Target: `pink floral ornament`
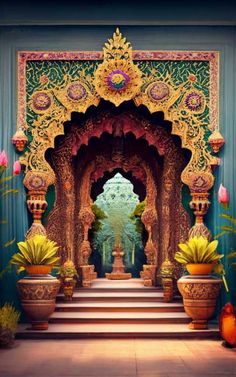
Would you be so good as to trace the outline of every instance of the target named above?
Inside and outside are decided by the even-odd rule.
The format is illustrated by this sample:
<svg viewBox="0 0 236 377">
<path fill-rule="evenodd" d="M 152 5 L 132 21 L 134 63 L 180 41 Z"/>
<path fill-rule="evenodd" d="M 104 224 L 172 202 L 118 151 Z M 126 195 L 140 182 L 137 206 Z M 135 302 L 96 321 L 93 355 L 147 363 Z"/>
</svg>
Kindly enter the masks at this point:
<svg viewBox="0 0 236 377">
<path fill-rule="evenodd" d="M 227 208 L 228 208 L 229 202 L 229 194 L 227 188 L 225 188 L 221 183 L 218 191 L 218 202 Z"/>
<path fill-rule="evenodd" d="M 21 165 L 19 161 L 15 161 L 13 167 L 13 173 L 15 176 L 20 174 L 21 170 Z"/>
<path fill-rule="evenodd" d="M 8 158 L 6 152 L 3 150 L 0 154 L 0 167 L 5 167 L 5 169 L 8 165 Z"/>
</svg>

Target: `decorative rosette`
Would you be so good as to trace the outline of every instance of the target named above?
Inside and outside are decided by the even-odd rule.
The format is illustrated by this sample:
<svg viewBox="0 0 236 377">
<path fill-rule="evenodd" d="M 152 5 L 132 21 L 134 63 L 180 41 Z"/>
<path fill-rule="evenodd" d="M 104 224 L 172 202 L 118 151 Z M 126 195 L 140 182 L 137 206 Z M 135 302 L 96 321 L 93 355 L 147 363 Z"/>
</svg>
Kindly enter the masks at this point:
<svg viewBox="0 0 236 377">
<path fill-rule="evenodd" d="M 125 90 L 130 80 L 129 76 L 124 72 L 120 70 L 114 70 L 108 75 L 107 80 L 108 85 L 110 89 L 116 91 L 120 91 Z"/>
<path fill-rule="evenodd" d="M 68 111 L 75 111 L 85 113 L 88 108 L 92 105 L 97 106 L 100 100 L 99 96 L 97 94 L 94 89 L 93 85 L 85 78 L 78 81 L 70 81 L 68 76 L 64 79 L 69 83 L 62 89 L 60 87 L 60 90 L 54 89 L 54 94 L 57 99 L 63 104 Z"/>
<path fill-rule="evenodd" d="M 71 84 L 67 87 L 67 95 L 69 99 L 74 101 L 78 101 L 86 97 L 87 93 L 85 86 L 80 83 L 76 82 Z"/>
<path fill-rule="evenodd" d="M 100 64 L 94 74 L 94 85 L 97 92 L 101 97 L 113 103 L 118 107 L 123 101 L 132 100 L 140 90 L 141 84 L 141 73 L 137 66 L 135 66 L 132 60 L 132 50 L 129 44 L 122 36 L 118 29 L 113 35 L 113 39 L 109 40 L 104 49 L 104 60 L 102 64 Z"/>
<path fill-rule="evenodd" d="M 48 92 L 42 91 L 38 91 L 40 92 L 35 92 L 32 96 L 30 102 L 32 108 L 35 113 L 41 114 L 47 111 L 51 107 L 52 101 L 52 97 Z"/>
<path fill-rule="evenodd" d="M 184 105 L 186 109 L 196 113 L 201 113 L 204 111 L 206 102 L 205 100 L 205 96 L 200 92 L 196 90 L 192 90 L 187 93 L 184 98 Z"/>
<path fill-rule="evenodd" d="M 170 91 L 168 85 L 165 83 L 160 81 L 156 81 L 148 85 L 147 89 L 147 93 L 150 99 L 154 101 L 162 101 L 168 99 L 170 95 Z"/>
</svg>

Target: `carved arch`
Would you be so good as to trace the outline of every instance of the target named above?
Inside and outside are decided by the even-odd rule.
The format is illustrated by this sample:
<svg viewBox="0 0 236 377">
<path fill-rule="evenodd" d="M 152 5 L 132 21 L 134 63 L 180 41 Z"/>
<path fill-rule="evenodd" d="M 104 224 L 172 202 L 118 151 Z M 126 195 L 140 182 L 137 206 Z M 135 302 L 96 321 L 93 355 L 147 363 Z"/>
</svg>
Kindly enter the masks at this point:
<svg viewBox="0 0 236 377">
<path fill-rule="evenodd" d="M 26 142 L 23 131 L 29 129 L 31 138 L 28 148 L 21 160 L 26 166 L 24 183 L 29 191 L 28 207 L 33 214 L 34 222 L 28 236 L 38 232 L 44 232 L 41 222 L 41 217 L 46 207 L 45 195 L 49 185 L 54 184 L 56 178 L 53 170 L 46 161 L 45 156 L 47 150 L 54 147 L 55 137 L 64 134 L 64 123 L 70 120 L 72 112 L 86 112 L 90 106 L 97 106 L 102 98 L 108 100 L 117 106 L 126 100 L 133 100 L 137 106 L 143 105 L 151 112 L 163 111 L 166 120 L 172 122 L 172 134 L 177 135 L 181 138 L 183 148 L 191 150 L 191 158 L 181 175 L 182 182 L 189 187 L 192 197 L 190 205 L 196 216 L 196 224 L 192 229 L 192 233 L 210 235 L 203 222 L 203 218 L 209 207 L 208 193 L 214 182 L 211 167 L 219 164 L 219 159 L 212 157 L 207 145 L 207 134 L 209 129 L 214 131 L 208 140 L 215 152 L 223 145 L 224 141 L 218 130 L 218 110 L 217 103 L 218 89 L 217 85 L 218 65 L 218 55 L 214 52 L 178 52 L 173 51 L 159 52 L 133 52 L 131 46 L 117 29 L 113 36 L 104 46 L 104 55 L 98 52 L 84 53 L 78 53 L 20 52 L 19 57 L 19 104 L 18 125 L 19 129 L 13 139 L 13 143 L 21 148 Z M 58 68 L 58 76 L 57 83 L 49 74 L 42 74 L 34 81 L 34 85 L 29 89 L 26 84 L 26 63 L 30 64 L 30 71 L 35 76 L 32 62 L 67 60 L 76 61 L 76 66 L 71 63 L 72 71 L 66 69 L 67 61 L 64 68 Z M 204 62 L 209 62 L 209 69 L 204 68 L 206 73 L 203 82 L 200 74 L 201 70 L 192 68 L 185 75 L 181 74 L 185 61 L 194 62 L 195 66 Z M 143 119 L 142 135 L 152 144 L 157 144 L 157 140 L 153 140 L 153 133 Z M 182 67 L 177 69 L 178 74 L 173 66 L 173 61 L 182 63 Z M 84 135 L 78 133 L 79 138 L 72 147 L 76 148 L 76 143 L 84 140 Z M 157 60 L 161 62 L 162 66 L 155 65 Z M 204 84 L 206 76 L 209 84 Z M 103 63 L 98 63 L 103 57 Z"/>
</svg>

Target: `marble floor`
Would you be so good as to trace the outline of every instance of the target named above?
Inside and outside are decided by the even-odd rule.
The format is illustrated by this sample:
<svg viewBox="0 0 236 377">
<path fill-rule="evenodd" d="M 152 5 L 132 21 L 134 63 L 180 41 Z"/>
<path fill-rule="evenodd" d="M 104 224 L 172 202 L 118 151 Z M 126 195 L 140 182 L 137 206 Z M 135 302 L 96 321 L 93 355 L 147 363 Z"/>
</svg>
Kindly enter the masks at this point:
<svg viewBox="0 0 236 377">
<path fill-rule="evenodd" d="M 91 339 L 69 340 L 17 340 L 13 349 L 0 349 L 0 377 L 73 377 L 77 376 L 90 377 L 110 377 L 114 376 L 121 377 L 192 377 L 213 377 L 236 376 L 236 349 L 227 349 L 222 346 L 222 341 L 216 340 L 177 340 L 155 339 Z"/>
</svg>

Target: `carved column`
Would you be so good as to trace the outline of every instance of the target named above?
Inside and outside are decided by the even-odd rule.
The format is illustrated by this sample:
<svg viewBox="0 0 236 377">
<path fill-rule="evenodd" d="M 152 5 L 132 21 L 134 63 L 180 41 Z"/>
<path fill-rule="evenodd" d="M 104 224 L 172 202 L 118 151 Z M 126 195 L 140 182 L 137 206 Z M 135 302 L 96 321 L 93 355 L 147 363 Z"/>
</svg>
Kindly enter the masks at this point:
<svg viewBox="0 0 236 377">
<path fill-rule="evenodd" d="M 74 169 L 73 160 L 71 152 L 71 142 L 67 136 L 63 141 L 51 155 L 51 164 L 56 176 L 56 199 L 54 207 L 48 216 L 46 228 L 48 236 L 55 241 L 61 246 L 60 250 L 61 260 L 62 263 L 69 259 L 76 263 L 74 256 L 74 245 L 75 229 L 74 225 L 75 211 L 75 190 Z"/>
<path fill-rule="evenodd" d="M 191 193 L 192 199 L 190 203 L 190 207 L 194 212 L 196 218 L 194 226 L 190 230 L 189 237 L 199 236 L 203 236 L 209 239 L 211 238 L 211 234 L 209 230 L 204 223 L 204 216 L 208 211 L 210 204 L 208 191 L 210 190 L 214 183 L 214 178 L 211 171 L 210 167 L 205 171 L 188 172 L 186 168 L 181 177 L 182 181 L 188 185 Z"/>
<path fill-rule="evenodd" d="M 189 233 L 189 237 L 199 236 L 203 236 L 207 238 L 209 241 L 211 238 L 211 234 L 209 230 L 203 222 L 204 216 L 208 211 L 210 205 L 210 201 L 208 200 L 209 194 L 210 193 L 204 192 L 191 192 L 192 199 L 190 202 L 190 207 L 194 212 L 195 217 L 196 215 L 195 224 L 192 228 L 191 228 Z"/>
<path fill-rule="evenodd" d="M 27 231 L 26 238 L 30 238 L 37 234 L 46 235 L 46 231 L 42 223 L 42 216 L 46 209 L 47 208 L 46 193 L 49 185 L 53 184 L 55 179 L 54 173 L 52 171 L 50 172 L 39 171 L 33 170 L 35 171 L 28 171 L 25 177 L 24 182 L 25 187 L 28 189 L 28 194 L 27 205 L 29 210 L 32 214 L 33 218 L 33 222 L 29 230 Z"/>
<path fill-rule="evenodd" d="M 156 190 L 155 183 L 152 176 L 150 169 L 146 166 L 147 182 L 147 189 L 146 204 L 145 209 L 141 217 L 143 223 L 148 234 L 148 239 L 144 249 L 147 259 L 147 265 L 143 265 L 143 270 L 140 274 L 144 281 L 144 286 L 155 286 L 156 282 L 157 258 L 157 251 L 153 243 L 152 236 L 152 229 L 153 225 L 157 222 L 157 214 L 155 205 L 156 199 Z"/>
<path fill-rule="evenodd" d="M 163 257 L 163 261 L 159 271 L 159 275 L 161 278 L 164 294 L 164 301 L 168 302 L 172 301 L 174 294 L 174 265 L 171 259 L 171 230 L 171 226 L 174 227 L 174 222 L 171 221 L 172 211 L 173 207 L 178 205 L 175 202 L 175 188 L 177 176 L 176 171 L 176 163 L 179 159 L 177 155 L 175 146 L 173 144 L 171 149 L 167 148 L 164 161 L 164 165 L 162 181 L 161 200 L 161 248 Z M 173 227 L 172 231 L 174 231 Z"/>
<path fill-rule="evenodd" d="M 81 244 L 79 248 L 79 263 L 81 271 L 82 277 L 82 287 L 90 287 L 93 279 L 96 279 L 97 275 L 94 271 L 94 266 L 89 264 L 88 260 L 91 253 L 91 248 L 90 243 L 88 239 L 88 232 L 91 227 L 95 217 L 91 208 L 91 200 L 90 196 L 91 184 L 91 174 L 94 169 L 94 164 L 93 162 L 86 170 L 82 180 L 80 191 L 80 199 L 81 207 L 79 213 L 78 218 L 83 230 L 83 239 Z"/>
</svg>

